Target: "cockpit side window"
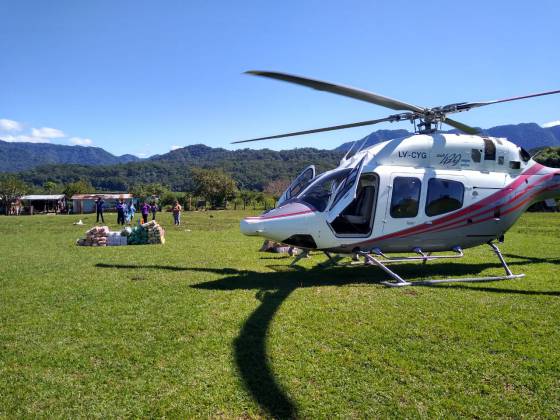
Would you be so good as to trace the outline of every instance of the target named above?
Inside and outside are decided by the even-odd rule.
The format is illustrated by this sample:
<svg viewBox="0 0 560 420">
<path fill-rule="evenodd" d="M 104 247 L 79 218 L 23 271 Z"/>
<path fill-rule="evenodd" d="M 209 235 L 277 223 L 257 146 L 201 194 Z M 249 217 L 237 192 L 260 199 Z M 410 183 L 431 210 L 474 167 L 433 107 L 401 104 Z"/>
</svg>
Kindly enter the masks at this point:
<svg viewBox="0 0 560 420">
<path fill-rule="evenodd" d="M 330 225 L 337 234 L 346 235 L 357 235 L 361 236 L 370 234 L 372 230 L 375 211 L 375 206 L 377 198 L 378 182 L 378 176 L 373 173 L 363 173 L 360 177 L 355 198 L 340 214 Z"/>
<path fill-rule="evenodd" d="M 293 186 L 291 186 L 289 193 L 289 197 L 295 197 L 299 194 L 309 185 L 313 178 L 314 174 L 313 170 L 309 169 L 302 174 L 296 181 Z"/>
<path fill-rule="evenodd" d="M 337 192 L 331 204 L 330 209 L 332 210 L 337 203 L 338 203 L 340 199 L 346 195 L 354 185 L 358 176 L 361 171 L 363 163 L 365 158 L 362 158 L 359 164 L 354 167 L 349 174 L 343 182 L 345 183 L 341 187 Z"/>
<path fill-rule="evenodd" d="M 299 199 L 314 207 L 317 211 L 321 212 L 325 211 L 327 205 L 333 192 L 340 182 L 347 177 L 351 170 L 350 168 L 349 168 L 327 174 L 324 174 L 316 178 L 314 182 L 308 187 L 298 199 Z"/>
</svg>

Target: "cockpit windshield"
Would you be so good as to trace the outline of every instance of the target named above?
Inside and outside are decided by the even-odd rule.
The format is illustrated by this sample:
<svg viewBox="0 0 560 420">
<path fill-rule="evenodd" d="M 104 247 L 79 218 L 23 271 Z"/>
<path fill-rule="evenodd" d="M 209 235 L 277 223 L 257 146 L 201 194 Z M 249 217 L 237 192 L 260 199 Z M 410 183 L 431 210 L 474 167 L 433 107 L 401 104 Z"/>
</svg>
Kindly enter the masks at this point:
<svg viewBox="0 0 560 420">
<path fill-rule="evenodd" d="M 317 178 L 304 192 L 298 199 L 307 203 L 314 207 L 318 211 L 322 212 L 325 210 L 331 196 L 341 181 L 348 175 L 351 170 L 349 167 L 341 170 L 325 173 Z"/>
</svg>

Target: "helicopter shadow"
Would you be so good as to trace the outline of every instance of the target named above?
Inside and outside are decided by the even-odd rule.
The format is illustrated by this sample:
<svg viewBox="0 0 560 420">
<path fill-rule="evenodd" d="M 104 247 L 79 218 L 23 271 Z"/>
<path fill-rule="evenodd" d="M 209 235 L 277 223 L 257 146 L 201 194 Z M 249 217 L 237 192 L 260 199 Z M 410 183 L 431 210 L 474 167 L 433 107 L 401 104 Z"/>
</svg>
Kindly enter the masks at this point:
<svg viewBox="0 0 560 420">
<path fill-rule="evenodd" d="M 231 268 L 186 267 L 176 266 L 129 264 L 114 264 L 98 263 L 95 267 L 115 269 L 161 269 L 175 271 L 207 273 L 222 276 L 218 279 L 192 285 L 193 289 L 220 291 L 253 290 L 260 304 L 247 318 L 234 342 L 234 358 L 244 386 L 261 408 L 274 418 L 298 418 L 298 408 L 275 376 L 267 354 L 267 340 L 272 322 L 282 303 L 298 288 L 330 286 L 339 287 L 359 287 L 376 286 L 387 278 L 386 274 L 376 267 L 360 265 L 350 266 L 333 266 L 326 268 L 318 266 L 308 269 L 299 266 L 291 267 L 283 264 L 267 265 L 269 272 L 261 272 Z M 423 264 L 405 263 L 391 264 L 391 268 L 404 278 L 415 279 L 430 277 L 449 276 L 457 277 L 477 275 L 487 269 L 503 269 L 499 263 L 485 263 L 471 264 L 454 261 Z M 560 292 L 498 288 L 490 287 L 486 282 L 484 287 L 471 283 L 455 284 L 422 285 L 422 287 L 439 288 L 449 288 L 466 292 L 484 292 L 510 294 L 560 296 Z M 379 293 L 401 293 L 400 289 L 395 289 L 379 286 Z M 510 266 L 527 265 L 527 260 L 509 262 Z"/>
<path fill-rule="evenodd" d="M 384 272 L 365 266 L 318 268 L 307 269 L 277 265 L 270 265 L 266 267 L 274 271 L 266 273 L 240 270 L 230 277 L 231 269 L 192 268 L 188 270 L 217 274 L 226 276 L 220 279 L 190 286 L 197 289 L 222 291 L 245 290 L 255 290 L 257 299 L 261 302 L 257 309 L 248 317 L 234 343 L 235 361 L 246 389 L 260 406 L 273 418 L 297 418 L 297 406 L 276 379 L 266 351 L 266 339 L 269 334 L 272 321 L 282 303 L 298 288 L 329 286 L 348 287 L 373 286 L 386 279 Z M 489 268 L 502 269 L 499 263 L 489 263 L 471 264 L 452 262 L 422 265 L 406 263 L 390 265 L 403 276 L 415 277 L 476 275 Z M 433 285 L 428 287 L 452 287 L 458 290 L 466 291 L 537 295 L 560 296 L 560 292 L 548 291 L 538 291 L 485 287 L 463 284 Z M 395 289 L 379 287 L 381 293 L 395 293 Z M 512 265 L 522 265 L 526 262 L 516 262 Z"/>
</svg>

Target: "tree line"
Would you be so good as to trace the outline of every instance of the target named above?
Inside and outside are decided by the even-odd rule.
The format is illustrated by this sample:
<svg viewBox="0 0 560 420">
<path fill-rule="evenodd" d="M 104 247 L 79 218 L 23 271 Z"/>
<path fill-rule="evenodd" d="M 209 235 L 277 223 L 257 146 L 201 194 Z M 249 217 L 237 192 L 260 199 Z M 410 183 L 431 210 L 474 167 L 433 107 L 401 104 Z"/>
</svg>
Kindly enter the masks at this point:
<svg viewBox="0 0 560 420">
<path fill-rule="evenodd" d="M 31 193 L 64 194 L 69 198 L 76 194 L 99 192 L 130 192 L 140 199 L 158 196 L 162 205 L 171 205 L 176 199 L 187 209 L 195 208 L 202 200 L 211 208 L 223 208 L 227 206 L 234 208 L 260 207 L 265 208 L 272 206 L 296 175 L 311 162 L 315 162 L 320 172 L 334 167 L 338 164 L 339 154 L 302 148 L 305 161 L 296 158 L 296 163 L 275 159 L 271 161 L 264 152 L 262 161 L 233 162 L 226 165 L 227 170 L 215 166 L 207 168 L 186 165 L 186 161 L 192 161 L 196 156 L 185 159 L 178 158 L 173 160 L 142 162 L 105 166 L 63 165 L 50 165 L 15 174 L 0 173 L 0 204 L 4 209 L 19 196 Z M 539 151 L 535 158 L 538 162 L 551 167 L 560 167 L 560 147 L 547 147 Z"/>
<path fill-rule="evenodd" d="M 215 209 L 222 208 L 245 209 L 249 207 L 266 209 L 272 207 L 283 191 L 290 184 L 289 180 L 275 180 L 270 182 L 263 191 L 256 191 L 245 189 L 240 189 L 234 179 L 222 170 L 194 168 L 191 171 L 191 189 L 184 191 L 174 191 L 170 186 L 157 182 L 132 184 L 126 191 L 143 201 L 152 201 L 156 196 L 162 208 L 171 207 L 176 200 L 187 210 L 192 210 L 201 206 Z M 11 174 L 0 174 L 0 205 L 5 212 L 9 205 L 20 197 L 29 194 L 64 194 L 68 199 L 77 194 L 89 194 L 103 191 L 95 188 L 89 180 L 81 179 L 64 184 L 49 180 L 38 186 L 26 182 L 17 175 Z"/>
</svg>

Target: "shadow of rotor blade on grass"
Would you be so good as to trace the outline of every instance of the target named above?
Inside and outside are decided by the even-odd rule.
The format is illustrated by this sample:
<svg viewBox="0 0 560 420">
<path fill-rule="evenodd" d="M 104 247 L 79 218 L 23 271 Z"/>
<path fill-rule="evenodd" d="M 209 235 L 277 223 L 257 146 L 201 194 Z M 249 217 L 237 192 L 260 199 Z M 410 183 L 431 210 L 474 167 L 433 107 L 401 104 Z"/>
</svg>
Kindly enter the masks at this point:
<svg viewBox="0 0 560 420">
<path fill-rule="evenodd" d="M 291 287 L 278 290 L 273 292 L 267 291 L 260 293 L 261 303 L 257 309 L 247 319 L 234 343 L 236 363 L 246 388 L 261 407 L 273 418 L 297 418 L 297 407 L 290 399 L 275 378 L 274 374 L 267 357 L 267 347 L 266 342 L 272 319 L 280 306 L 295 289 Z"/>
<path fill-rule="evenodd" d="M 506 258 L 512 258 L 524 260 L 523 263 L 526 264 L 527 262 L 534 263 L 560 264 L 560 258 L 546 258 L 536 257 L 524 256 L 513 254 L 504 254 L 502 255 Z M 512 264 L 510 263 L 508 262 L 508 264 Z"/>
<path fill-rule="evenodd" d="M 543 296 L 560 296 L 560 291 L 551 291 L 529 290 L 510 289 L 502 288 L 483 287 L 479 287 L 474 285 L 460 284 L 439 284 L 441 285 L 433 284 L 424 284 L 419 287 L 441 288 L 452 289 L 450 288 L 472 291 L 488 292 L 493 293 L 516 294 L 526 295 Z"/>
</svg>

